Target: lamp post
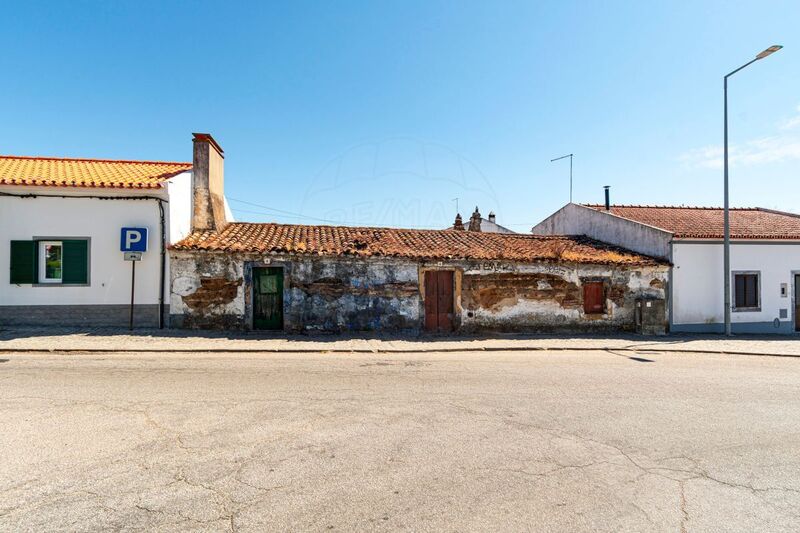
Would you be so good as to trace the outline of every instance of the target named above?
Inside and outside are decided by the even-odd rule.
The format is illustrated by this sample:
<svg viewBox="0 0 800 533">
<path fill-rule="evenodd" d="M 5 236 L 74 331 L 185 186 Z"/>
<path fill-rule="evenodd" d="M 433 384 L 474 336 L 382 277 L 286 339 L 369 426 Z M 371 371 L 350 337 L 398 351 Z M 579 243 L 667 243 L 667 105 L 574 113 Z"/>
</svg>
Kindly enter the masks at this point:
<svg viewBox="0 0 800 533">
<path fill-rule="evenodd" d="M 724 76 L 724 310 L 725 332 L 726 336 L 731 336 L 731 290 L 730 267 L 730 235 L 729 212 L 729 174 L 728 151 L 728 99 L 727 95 L 728 81 L 729 77 L 755 62 L 768 56 L 782 48 L 780 45 L 773 45 L 758 54 L 755 58 Z"/>
<path fill-rule="evenodd" d="M 570 159 L 570 191 L 569 202 L 572 203 L 573 180 L 572 179 L 573 158 L 573 154 L 568 154 L 551 160 L 551 162 L 557 161 L 569 157 Z"/>
</svg>

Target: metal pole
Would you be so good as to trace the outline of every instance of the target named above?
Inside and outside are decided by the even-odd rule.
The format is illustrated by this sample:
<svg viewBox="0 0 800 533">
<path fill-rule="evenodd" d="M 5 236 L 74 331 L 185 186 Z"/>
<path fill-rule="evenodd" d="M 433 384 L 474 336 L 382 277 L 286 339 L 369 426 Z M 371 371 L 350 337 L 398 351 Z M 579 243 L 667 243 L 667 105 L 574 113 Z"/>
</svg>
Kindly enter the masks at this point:
<svg viewBox="0 0 800 533">
<path fill-rule="evenodd" d="M 129 330 L 133 330 L 134 310 L 134 299 L 135 277 L 135 267 L 136 261 L 131 261 L 132 266 L 131 287 L 131 298 L 130 311 L 129 326 Z"/>
<path fill-rule="evenodd" d="M 724 237 L 723 249 L 724 253 L 724 310 L 725 332 L 725 336 L 731 336 L 732 332 L 731 323 L 731 292 L 730 253 L 730 235 L 729 212 L 729 174 L 728 151 L 728 111 L 727 98 L 728 78 L 761 58 L 757 57 L 728 74 L 724 78 L 724 207 L 723 211 Z"/>
<path fill-rule="evenodd" d="M 573 156 L 574 155 L 570 154 L 570 203 L 572 203 L 573 197 Z"/>
<path fill-rule="evenodd" d="M 755 58 L 724 76 L 724 211 L 724 300 L 724 309 L 725 335 L 729 337 L 732 333 L 731 322 L 731 283 L 730 260 L 730 235 L 729 212 L 729 172 L 728 149 L 728 103 L 727 99 L 728 87 L 728 78 L 753 63 L 781 49 L 783 46 L 775 45 L 758 54 Z"/>
<path fill-rule="evenodd" d="M 731 296 L 730 263 L 730 235 L 729 212 L 729 191 L 728 148 L 728 107 L 727 98 L 728 76 L 724 76 L 724 81 L 724 222 L 724 310 L 725 336 L 731 336 Z"/>
</svg>

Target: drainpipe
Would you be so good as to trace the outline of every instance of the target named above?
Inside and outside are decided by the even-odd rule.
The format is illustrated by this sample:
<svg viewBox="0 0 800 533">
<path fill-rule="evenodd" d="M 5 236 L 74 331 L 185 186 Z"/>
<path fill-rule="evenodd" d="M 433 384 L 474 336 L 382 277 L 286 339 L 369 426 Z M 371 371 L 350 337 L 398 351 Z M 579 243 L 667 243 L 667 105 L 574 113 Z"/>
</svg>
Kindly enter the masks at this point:
<svg viewBox="0 0 800 533">
<path fill-rule="evenodd" d="M 159 324 L 159 329 L 164 329 L 164 288 L 166 272 L 166 243 L 165 220 L 163 201 L 159 198 L 158 203 L 160 222 L 160 259 L 161 263 L 160 274 L 159 297 L 159 306 L 158 310 Z"/>
</svg>

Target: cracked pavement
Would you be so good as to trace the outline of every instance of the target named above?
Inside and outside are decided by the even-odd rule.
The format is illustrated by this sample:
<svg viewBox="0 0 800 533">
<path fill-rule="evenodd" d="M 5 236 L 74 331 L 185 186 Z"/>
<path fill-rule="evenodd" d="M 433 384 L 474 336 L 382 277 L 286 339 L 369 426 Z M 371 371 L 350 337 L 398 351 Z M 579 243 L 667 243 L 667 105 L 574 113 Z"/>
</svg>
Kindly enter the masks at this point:
<svg viewBox="0 0 800 533">
<path fill-rule="evenodd" d="M 386 530 L 575 531 L 798 531 L 800 520 L 800 359 L 646 352 L 638 359 L 618 351 L 386 354 L 146 354 L 2 355 L 0 366 L 0 452 L 0 531 L 287 531 Z"/>
</svg>

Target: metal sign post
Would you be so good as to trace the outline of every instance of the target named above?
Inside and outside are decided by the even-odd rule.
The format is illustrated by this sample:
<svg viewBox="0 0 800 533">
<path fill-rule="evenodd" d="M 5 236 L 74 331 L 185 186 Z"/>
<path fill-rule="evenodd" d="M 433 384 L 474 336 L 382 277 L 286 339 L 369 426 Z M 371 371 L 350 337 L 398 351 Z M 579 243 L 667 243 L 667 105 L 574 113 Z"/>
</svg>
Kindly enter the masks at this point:
<svg viewBox="0 0 800 533">
<path fill-rule="evenodd" d="M 129 320 L 129 329 L 133 330 L 134 310 L 135 282 L 135 268 L 136 262 L 140 261 L 142 257 L 142 252 L 124 252 L 124 261 L 130 261 L 132 266 L 131 275 L 131 298 Z"/>
<path fill-rule="evenodd" d="M 142 254 L 147 251 L 148 237 L 148 228 L 126 227 L 121 229 L 120 240 L 120 249 L 124 255 L 124 261 L 131 261 L 131 298 L 129 320 L 129 329 L 133 330 L 134 314 L 135 280 L 135 263 L 142 260 Z"/>
</svg>

